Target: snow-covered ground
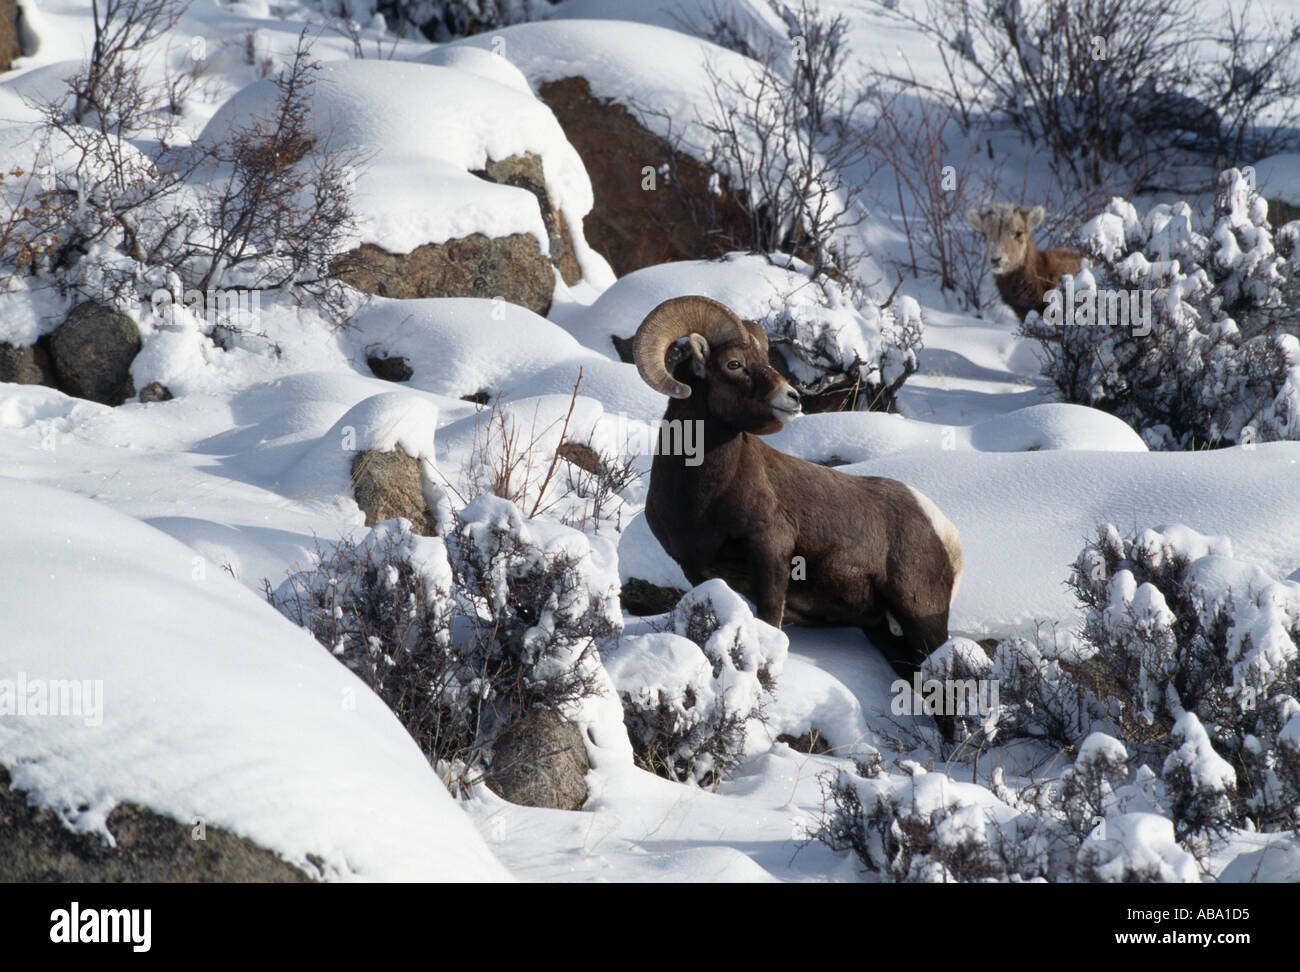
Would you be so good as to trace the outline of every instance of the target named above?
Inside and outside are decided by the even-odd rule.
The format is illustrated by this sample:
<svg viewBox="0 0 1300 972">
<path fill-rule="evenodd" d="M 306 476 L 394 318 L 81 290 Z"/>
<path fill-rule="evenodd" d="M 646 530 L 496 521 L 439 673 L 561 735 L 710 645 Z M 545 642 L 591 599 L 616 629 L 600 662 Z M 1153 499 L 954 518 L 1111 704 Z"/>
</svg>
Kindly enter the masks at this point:
<svg viewBox="0 0 1300 972">
<path fill-rule="evenodd" d="M 264 602 L 262 585 L 308 563 L 317 542 L 365 531 L 349 487 L 349 450 L 399 443 L 457 496 L 467 485 L 487 413 L 464 397 L 487 392 L 515 422 L 535 430 L 538 455 L 553 454 L 580 369 L 583 381 L 569 429 L 605 452 L 661 416 L 664 402 L 616 357 L 608 336 L 630 336 L 650 308 L 669 295 L 708 292 L 747 315 L 761 316 L 779 271 L 752 257 L 717 265 L 665 265 L 619 282 L 576 233 L 582 283 L 557 289 L 549 319 L 508 303 L 479 299 L 371 300 L 343 330 L 283 297 L 264 297 L 256 342 L 221 351 L 202 335 L 200 320 L 140 321 L 145 345 L 132 370 L 136 389 L 158 380 L 177 397 L 110 408 L 42 387 L 0 384 L 0 678 L 103 680 L 102 719 L 0 717 L 0 762 L 33 802 L 56 807 L 76 830 L 99 831 L 113 805 L 129 801 L 225 828 L 336 880 L 848 881 L 861 877 L 856 859 L 807 842 L 823 800 L 822 776 L 874 746 L 896 783 L 905 759 L 961 785 L 1060 769 L 1060 762 L 1015 750 L 977 764 L 945 759 L 930 720 L 892 714 L 890 666 L 857 630 L 786 629 L 790 645 L 765 729 L 750 740 L 744 762 L 714 790 L 668 781 L 634 767 L 623 740 L 593 770 L 593 797 L 581 812 L 510 805 L 483 786 L 457 802 L 384 703 L 312 638 Z M 1099 523 L 1135 530 L 1176 526 L 1230 539 L 1235 556 L 1280 578 L 1300 578 L 1300 442 L 1269 443 L 1209 452 L 1152 453 L 1124 422 L 1092 409 L 1056 402 L 1011 314 L 995 306 L 980 318 L 958 310 L 931 284 L 907 280 L 901 291 L 922 307 L 925 344 L 896 414 L 853 412 L 803 416 L 769 440 L 776 448 L 856 474 L 893 476 L 928 494 L 959 528 L 967 567 L 952 613 L 952 634 L 978 639 L 1030 635 L 1038 624 L 1075 626 L 1079 610 L 1065 585 L 1072 563 Z M 679 120 L 687 144 L 703 136 L 688 124 L 700 105 L 702 43 L 679 32 L 678 3 L 565 0 L 551 21 L 506 30 L 503 65 L 489 35 L 438 47 L 419 41 L 382 41 L 394 60 L 352 58 L 352 41 L 326 28 L 312 50 L 326 64 L 318 117 L 330 132 L 377 156 L 359 186 L 360 238 L 398 251 L 471 233 L 547 235 L 529 193 L 468 176 L 486 160 L 531 150 L 542 156 L 553 202 L 575 228 L 592 205 L 591 184 L 557 122 L 528 89 L 579 64 L 599 96 L 637 98 Z M 211 62 L 180 120 L 184 138 L 215 139 L 268 103 L 259 57 L 283 66 L 305 21 L 322 21 L 311 3 L 194 5 L 156 54 L 176 65 L 200 47 Z M 31 22 L 41 49 L 0 80 L 0 135 L 32 122 L 17 95 L 43 89 L 84 54 L 90 34 L 88 1 L 42 0 Z M 650 458 L 634 455 L 641 478 L 595 543 L 617 557 L 620 576 L 689 587 L 641 516 Z M 917 71 L 937 69 L 932 54 L 915 33 L 845 0 L 855 55 L 905 51 Z M 1213 858 L 1217 877 L 1300 880 L 1300 853 L 1253 837 Z M 30 343 L 66 313 L 18 292 L 0 322 L 0 341 Z M 876 199 L 862 232 L 881 268 L 902 256 L 894 212 Z M 373 377 L 365 359 L 376 351 L 405 357 L 415 376 L 401 386 Z M 837 748 L 829 755 L 803 755 L 775 738 L 816 730 Z M 762 5 L 737 1 L 757 36 L 783 30 Z M 1293 196 L 1296 175 L 1279 162 L 1260 176 Z M 626 617 L 624 640 L 654 636 L 646 621 Z M 6 166 L 22 145 L 4 144 Z"/>
</svg>

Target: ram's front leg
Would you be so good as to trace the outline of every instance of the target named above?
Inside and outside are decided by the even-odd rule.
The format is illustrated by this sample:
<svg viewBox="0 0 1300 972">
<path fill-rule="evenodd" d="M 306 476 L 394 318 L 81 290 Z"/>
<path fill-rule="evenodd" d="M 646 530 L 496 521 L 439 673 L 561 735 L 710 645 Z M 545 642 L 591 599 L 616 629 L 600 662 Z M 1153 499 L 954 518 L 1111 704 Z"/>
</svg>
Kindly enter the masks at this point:
<svg viewBox="0 0 1300 972">
<path fill-rule="evenodd" d="M 786 596 L 790 579 L 794 544 L 791 538 L 767 535 L 753 540 L 748 544 L 754 573 L 753 594 L 759 619 L 778 628 L 782 625 Z"/>
</svg>

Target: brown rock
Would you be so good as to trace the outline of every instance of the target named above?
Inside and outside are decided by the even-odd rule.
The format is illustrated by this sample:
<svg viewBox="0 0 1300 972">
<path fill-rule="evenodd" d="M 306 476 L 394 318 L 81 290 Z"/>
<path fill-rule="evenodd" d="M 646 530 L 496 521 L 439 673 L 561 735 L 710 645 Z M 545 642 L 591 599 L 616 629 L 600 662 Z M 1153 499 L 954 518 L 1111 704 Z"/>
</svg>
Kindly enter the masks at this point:
<svg viewBox="0 0 1300 972">
<path fill-rule="evenodd" d="M 581 157 L 592 183 L 596 205 L 583 221 L 586 240 L 608 260 L 619 276 L 650 265 L 677 260 L 712 258 L 746 246 L 748 222 L 737 200 L 721 179 L 719 194 L 710 190 L 713 169 L 678 151 L 642 126 L 623 105 L 594 97 L 585 78 L 573 77 L 541 84 L 537 93 L 555 114 L 569 141 Z M 648 165 L 657 169 L 654 190 L 642 189 L 643 168 Z M 666 164 L 672 177 L 667 179 L 657 171 Z"/>
<path fill-rule="evenodd" d="M 156 882 L 164 883 L 253 882 L 293 883 L 310 881 L 308 876 L 273 853 L 231 833 L 207 825 L 200 840 L 194 827 L 133 804 L 118 805 L 108 817 L 107 828 L 116 841 L 116 847 L 106 846 L 97 836 L 72 833 L 51 810 L 30 807 L 22 794 L 11 789 L 8 771 L 0 766 L 0 883 L 70 882 L 87 883 Z"/>
<path fill-rule="evenodd" d="M 367 450 L 357 454 L 351 466 L 351 481 L 355 500 L 365 515 L 365 525 L 371 526 L 389 519 L 403 517 L 411 521 L 414 532 L 427 536 L 435 536 L 435 521 L 426 504 L 422 490 L 422 482 L 419 461 L 404 452 L 399 446 L 392 451 Z"/>
<path fill-rule="evenodd" d="M 551 710 L 539 708 L 527 713 L 501 733 L 493 748 L 492 764 L 485 778 L 487 785 L 503 799 L 519 805 L 571 810 L 581 809 L 588 795 L 585 777 L 590 765 L 581 729 Z"/>
<path fill-rule="evenodd" d="M 43 340 L 34 345 L 20 348 L 0 342 L 0 382 L 20 384 L 44 385 L 52 387 L 56 385 L 52 362 L 48 350 L 48 342 Z"/>
<path fill-rule="evenodd" d="M 442 297 L 499 297 L 544 315 L 549 311 L 554 289 L 554 269 L 532 236 L 520 233 L 494 239 L 479 233 L 438 244 L 423 244 L 407 254 L 393 254 L 373 244 L 363 244 L 334 261 L 330 273 L 361 291 L 395 299 Z"/>
<path fill-rule="evenodd" d="M 686 592 L 674 587 L 659 586 L 637 578 L 631 578 L 622 584 L 620 592 L 620 602 L 623 611 L 638 617 L 662 614 L 674 609 Z"/>
<path fill-rule="evenodd" d="M 575 255 L 571 233 L 563 214 L 556 210 L 549 196 L 546 186 L 542 159 L 533 153 L 525 153 L 497 161 L 489 161 L 484 169 L 473 173 L 492 182 L 527 189 L 537 198 L 539 209 L 548 235 L 551 262 L 560 272 L 565 283 L 571 285 L 581 280 L 581 272 Z"/>
<path fill-rule="evenodd" d="M 16 0 L 0 0 L 0 71 L 8 71 L 12 66 L 12 62 L 23 55 L 18 24 L 22 16 L 21 9 Z"/>
</svg>

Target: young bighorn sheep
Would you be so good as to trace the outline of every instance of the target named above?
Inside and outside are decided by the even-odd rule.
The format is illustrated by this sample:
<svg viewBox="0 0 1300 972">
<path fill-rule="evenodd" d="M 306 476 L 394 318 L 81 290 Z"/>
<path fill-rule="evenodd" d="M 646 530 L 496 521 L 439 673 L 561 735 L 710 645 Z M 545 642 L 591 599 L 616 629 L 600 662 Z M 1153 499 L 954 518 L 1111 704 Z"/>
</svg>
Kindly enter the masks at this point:
<svg viewBox="0 0 1300 972">
<path fill-rule="evenodd" d="M 972 226 L 985 237 L 987 258 L 998 290 L 1004 302 L 1023 320 L 1032 309 L 1042 313 L 1045 303 L 1045 293 L 1058 285 L 1063 274 L 1077 274 L 1084 254 L 1067 248 L 1037 249 L 1033 239 L 1033 230 L 1044 220 L 1045 210 L 1041 205 L 1030 208 L 997 203 L 981 210 L 969 210 L 967 217 Z"/>
<path fill-rule="evenodd" d="M 635 335 L 634 360 L 643 381 L 671 398 L 664 416 L 666 422 L 699 422 L 703 440 L 703 455 L 655 454 L 645 512 L 652 532 L 694 585 L 718 576 L 757 605 L 759 618 L 770 624 L 840 625 L 861 627 L 901 675 L 910 678 L 926 655 L 947 640 L 949 607 L 963 567 L 958 531 L 928 498 L 905 484 L 887 478 L 853 476 L 778 452 L 758 437 L 779 429 L 801 411 L 797 393 L 768 362 L 768 341 L 761 327 L 741 320 L 723 304 L 697 295 L 663 302 L 646 317 Z M 665 356 L 683 338 L 686 355 L 669 371 Z"/>
</svg>

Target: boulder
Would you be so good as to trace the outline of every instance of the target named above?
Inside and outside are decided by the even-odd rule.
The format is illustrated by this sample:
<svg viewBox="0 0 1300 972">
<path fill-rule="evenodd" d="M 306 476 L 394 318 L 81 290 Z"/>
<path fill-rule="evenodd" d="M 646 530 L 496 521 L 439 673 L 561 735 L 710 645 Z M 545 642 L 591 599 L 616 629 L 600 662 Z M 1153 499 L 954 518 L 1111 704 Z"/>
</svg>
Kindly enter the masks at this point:
<svg viewBox="0 0 1300 972">
<path fill-rule="evenodd" d="M 139 399 L 141 403 L 152 403 L 168 401 L 173 399 L 173 395 L 167 387 L 159 382 L 155 381 L 149 384 L 140 392 Z"/>
<path fill-rule="evenodd" d="M 435 518 L 428 509 L 422 490 L 422 479 L 419 461 L 410 456 L 399 447 L 389 453 L 372 449 L 359 452 L 353 460 L 351 468 L 351 481 L 355 500 L 365 515 L 365 525 L 370 526 L 394 518 L 403 517 L 410 521 L 415 532 L 427 536 L 435 536 Z"/>
<path fill-rule="evenodd" d="M 492 764 L 485 778 L 487 785 L 503 799 L 519 805 L 571 810 L 581 809 L 588 795 L 585 777 L 590 765 L 582 732 L 576 725 L 549 709 L 538 708 L 532 710 L 510 725 L 499 735 L 493 748 Z"/>
<path fill-rule="evenodd" d="M 363 292 L 396 299 L 447 297 L 500 297 L 544 316 L 550 309 L 554 287 L 554 269 L 534 238 L 526 234 L 514 234 L 496 239 L 477 233 L 442 243 L 421 245 L 407 254 L 395 254 L 366 242 L 335 260 L 330 271 L 336 277 Z"/>
<path fill-rule="evenodd" d="M 415 374 L 404 356 L 381 356 L 373 355 L 366 358 L 367 365 L 375 376 L 383 380 L 400 383 L 410 380 Z"/>
<path fill-rule="evenodd" d="M 45 339 L 36 344 L 25 347 L 17 347 L 0 341 L 0 382 L 19 384 L 46 385 L 52 387 L 56 385 L 53 366 Z"/>
<path fill-rule="evenodd" d="M 141 337 L 136 324 L 127 316 L 111 308 L 92 302 L 86 302 L 75 307 L 51 335 L 50 346 L 58 387 L 67 394 L 109 405 L 119 405 L 136 395 L 129 369 L 141 347 Z"/>
<path fill-rule="evenodd" d="M 95 835 L 73 833 L 51 810 L 29 806 L 24 795 L 11 788 L 8 771 L 0 766 L 0 883 L 72 882 L 85 883 L 157 882 L 161 883 L 236 882 L 298 883 L 312 879 L 273 853 L 245 839 L 211 826 L 196 828 L 134 804 L 121 804 L 110 813 L 106 824 L 117 846 L 109 846 Z"/>
<path fill-rule="evenodd" d="M 640 617 L 662 614 L 673 610 L 685 594 L 684 590 L 674 587 L 657 585 L 639 578 L 630 578 L 622 583 L 620 591 L 620 600 L 622 611 Z"/>
<path fill-rule="evenodd" d="M 581 280 L 581 272 L 575 253 L 571 233 L 563 214 L 556 210 L 551 200 L 546 186 L 542 159 L 534 153 L 528 152 L 521 155 L 510 156 L 498 162 L 489 160 L 485 168 L 473 173 L 492 182 L 526 189 L 535 196 L 548 235 L 551 264 L 559 271 L 564 282 L 570 286 Z"/>
<path fill-rule="evenodd" d="M 586 78 L 571 77 L 540 84 L 537 95 L 551 108 L 570 142 L 580 156 L 591 180 L 595 199 L 594 209 L 585 217 L 583 229 L 587 242 L 606 258 L 619 277 L 643 267 L 676 260 L 713 258 L 748 245 L 748 222 L 737 198 L 709 166 L 677 150 L 648 130 L 621 104 L 594 96 Z M 643 188 L 643 167 L 655 166 L 655 189 Z"/>
</svg>

